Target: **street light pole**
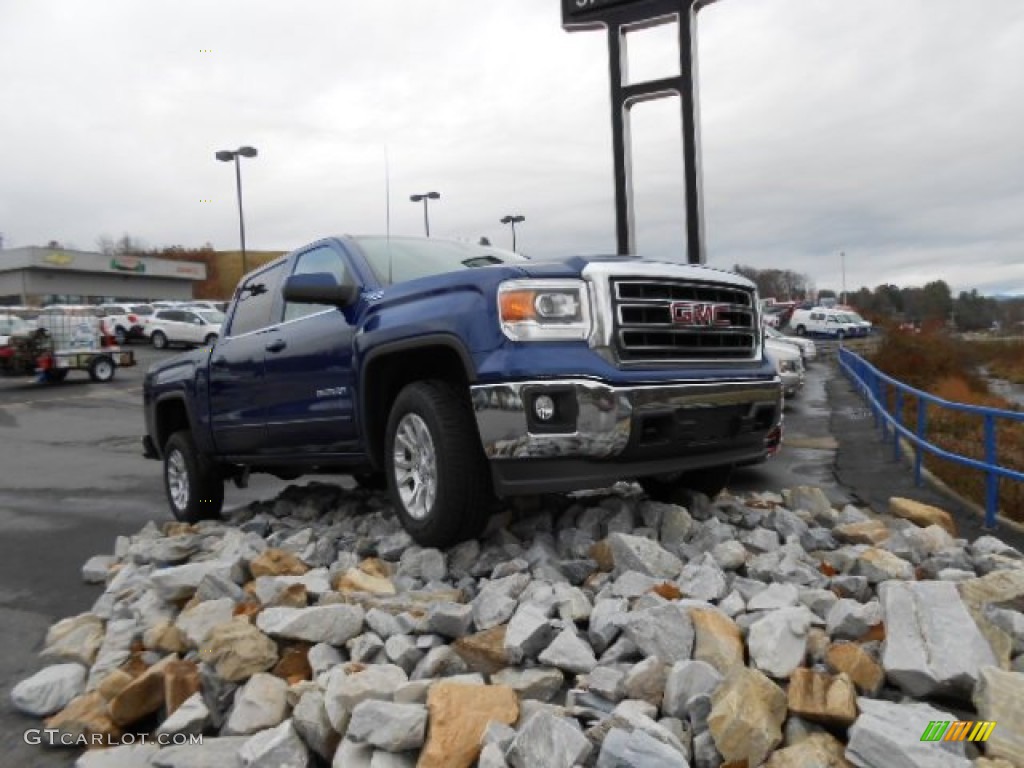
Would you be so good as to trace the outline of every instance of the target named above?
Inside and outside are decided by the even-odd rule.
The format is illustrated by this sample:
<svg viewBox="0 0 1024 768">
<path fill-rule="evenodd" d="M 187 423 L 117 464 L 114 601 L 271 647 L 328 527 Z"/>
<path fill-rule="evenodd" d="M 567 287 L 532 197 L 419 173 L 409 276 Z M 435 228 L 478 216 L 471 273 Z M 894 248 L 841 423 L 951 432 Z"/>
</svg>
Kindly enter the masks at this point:
<svg viewBox="0 0 1024 768">
<path fill-rule="evenodd" d="M 842 299 L 840 303 L 844 305 L 846 304 L 846 280 L 845 257 L 845 252 L 841 251 L 840 255 L 841 259 L 842 285 Z"/>
<path fill-rule="evenodd" d="M 236 186 L 239 217 L 240 238 L 242 258 L 242 274 L 247 274 L 247 257 L 244 222 L 241 179 L 239 157 L 256 157 L 258 153 L 254 147 L 244 146 L 236 150 L 222 150 L 215 153 L 216 160 L 227 162 L 234 162 L 236 174 Z"/>
<path fill-rule="evenodd" d="M 517 223 L 521 223 L 525 221 L 525 217 L 521 215 L 505 215 L 500 221 L 500 223 L 511 225 L 512 237 L 512 249 L 514 253 L 516 250 L 516 231 L 515 226 Z"/>
<path fill-rule="evenodd" d="M 440 198 L 440 194 L 435 191 L 434 191 L 423 194 L 414 194 L 409 197 L 412 202 L 423 202 L 425 232 L 426 237 L 430 238 L 428 203 L 429 200 L 436 200 Z"/>
</svg>

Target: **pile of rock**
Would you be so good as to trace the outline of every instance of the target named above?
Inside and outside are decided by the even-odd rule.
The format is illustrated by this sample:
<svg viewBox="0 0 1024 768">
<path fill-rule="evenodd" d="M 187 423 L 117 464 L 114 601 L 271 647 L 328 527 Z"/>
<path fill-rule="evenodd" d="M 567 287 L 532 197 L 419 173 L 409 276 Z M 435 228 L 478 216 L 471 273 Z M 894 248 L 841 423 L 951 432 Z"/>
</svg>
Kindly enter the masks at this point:
<svg viewBox="0 0 1024 768">
<path fill-rule="evenodd" d="M 178 768 L 248 766 L 431 766 L 546 767 L 891 766 L 1024 766 L 1024 556 L 988 535 L 965 543 L 944 511 L 895 498 L 885 516 L 850 506 L 837 511 L 818 488 L 695 501 L 690 509 L 648 501 L 632 486 L 498 515 L 484 538 L 441 551 L 417 547 L 398 525 L 382 496 L 314 483 L 235 513 L 231 521 L 148 526 L 84 566 L 84 578 L 106 586 L 91 612 L 60 621 L 49 630 L 42 656 L 53 664 L 15 687 L 12 701 L 73 743 L 126 744 L 84 753 L 79 765 Z M 997 721 L 987 742 L 921 740 L 932 721 Z"/>
</svg>

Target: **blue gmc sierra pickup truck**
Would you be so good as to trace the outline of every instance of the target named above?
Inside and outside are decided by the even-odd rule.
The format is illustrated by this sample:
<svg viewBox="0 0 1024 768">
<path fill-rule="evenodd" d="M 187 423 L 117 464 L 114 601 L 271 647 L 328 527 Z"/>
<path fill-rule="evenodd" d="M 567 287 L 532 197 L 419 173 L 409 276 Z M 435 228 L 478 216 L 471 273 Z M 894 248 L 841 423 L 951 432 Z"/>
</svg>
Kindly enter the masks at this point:
<svg viewBox="0 0 1024 768">
<path fill-rule="evenodd" d="M 437 239 L 347 236 L 320 240 L 245 275 L 235 293 L 222 337 L 213 344 L 154 364 L 145 379 L 146 456 L 162 460 L 167 496 L 174 516 L 187 522 L 218 516 L 226 479 L 244 485 L 252 471 L 289 479 L 311 473 L 349 473 L 365 485 L 387 488 L 402 525 L 421 545 L 443 546 L 480 534 L 496 497 L 603 488 L 620 480 L 638 480 L 652 497 L 669 501 L 693 490 L 713 495 L 726 486 L 732 466 L 760 462 L 777 448 L 781 438 L 782 394 L 773 365 L 764 357 L 759 304 L 753 284 L 738 275 L 708 267 L 625 257 L 574 257 L 544 263 L 493 248 Z"/>
</svg>

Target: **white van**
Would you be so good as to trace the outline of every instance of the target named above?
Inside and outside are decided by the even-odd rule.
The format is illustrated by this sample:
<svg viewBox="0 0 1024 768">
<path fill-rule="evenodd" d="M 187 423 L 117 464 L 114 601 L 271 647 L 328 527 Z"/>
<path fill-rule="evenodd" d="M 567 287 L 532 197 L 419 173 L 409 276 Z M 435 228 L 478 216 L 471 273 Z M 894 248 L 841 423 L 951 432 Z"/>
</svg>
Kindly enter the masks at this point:
<svg viewBox="0 0 1024 768">
<path fill-rule="evenodd" d="M 822 335 L 840 339 L 862 334 L 859 326 L 848 318 L 845 313 L 819 307 L 808 309 L 799 309 L 794 311 L 789 322 L 790 327 L 800 336 L 809 335 Z"/>
</svg>

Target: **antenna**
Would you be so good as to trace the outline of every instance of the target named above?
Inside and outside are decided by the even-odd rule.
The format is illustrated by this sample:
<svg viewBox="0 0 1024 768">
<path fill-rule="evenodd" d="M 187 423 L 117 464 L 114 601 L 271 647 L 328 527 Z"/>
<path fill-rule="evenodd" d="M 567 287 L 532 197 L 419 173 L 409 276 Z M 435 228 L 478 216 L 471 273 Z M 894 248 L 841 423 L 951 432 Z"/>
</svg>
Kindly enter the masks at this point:
<svg viewBox="0 0 1024 768">
<path fill-rule="evenodd" d="M 385 197 L 386 219 L 386 239 L 388 254 L 388 284 L 390 285 L 393 281 L 392 260 L 392 256 L 390 244 L 390 173 L 389 156 L 387 144 L 384 147 L 385 173 Z"/>
</svg>

